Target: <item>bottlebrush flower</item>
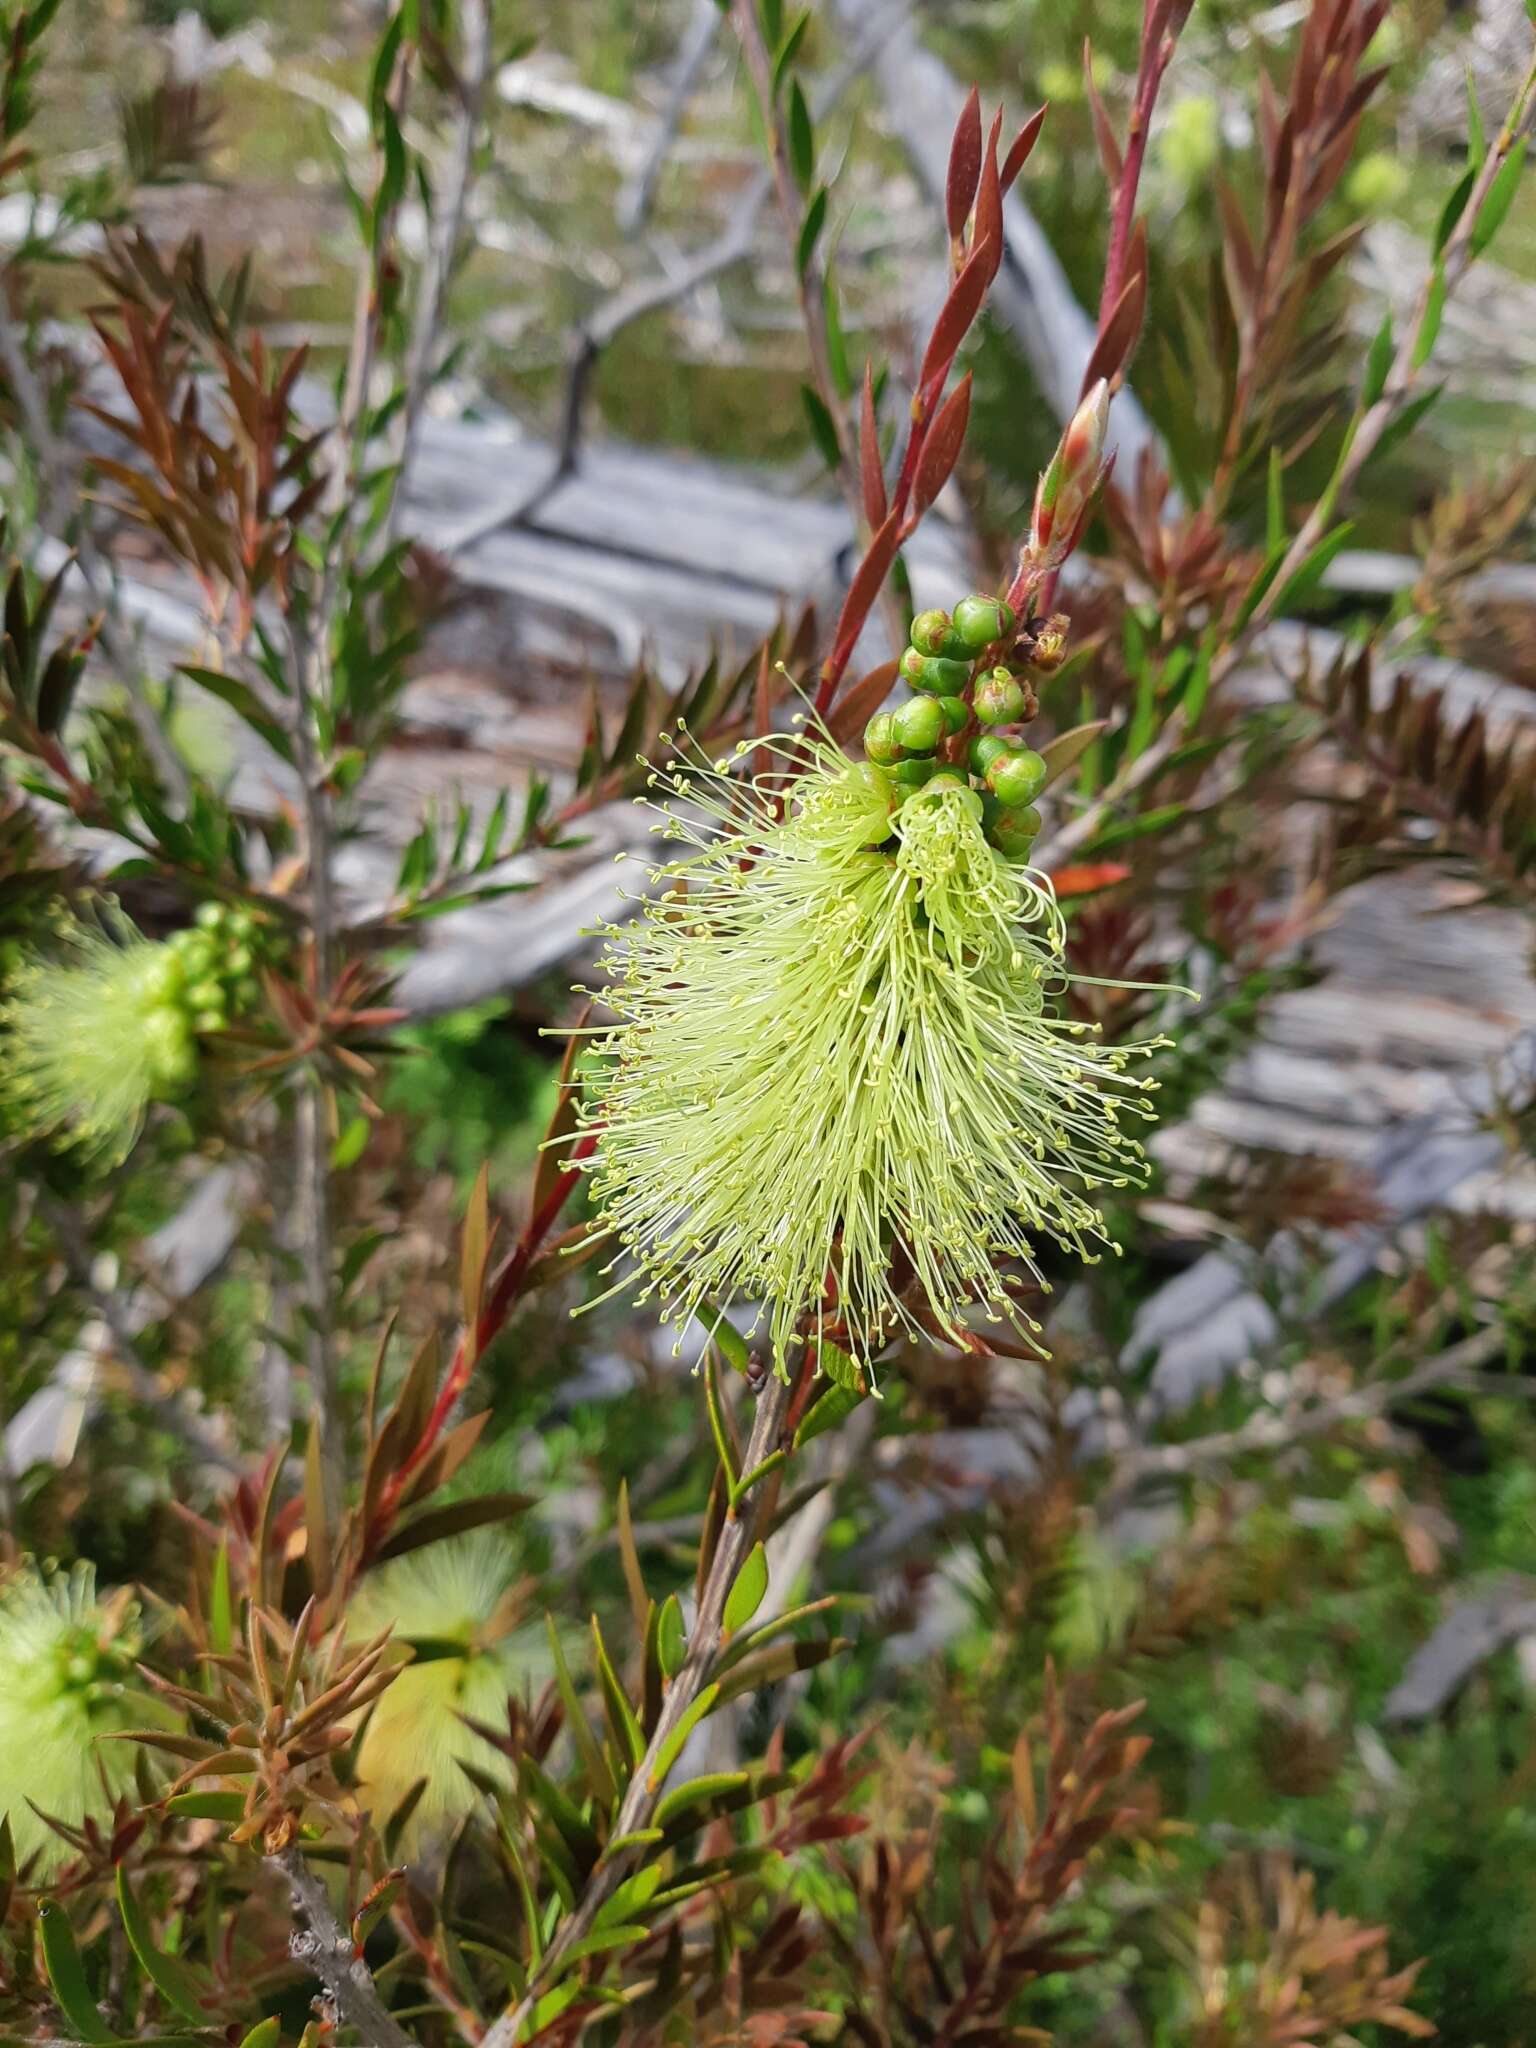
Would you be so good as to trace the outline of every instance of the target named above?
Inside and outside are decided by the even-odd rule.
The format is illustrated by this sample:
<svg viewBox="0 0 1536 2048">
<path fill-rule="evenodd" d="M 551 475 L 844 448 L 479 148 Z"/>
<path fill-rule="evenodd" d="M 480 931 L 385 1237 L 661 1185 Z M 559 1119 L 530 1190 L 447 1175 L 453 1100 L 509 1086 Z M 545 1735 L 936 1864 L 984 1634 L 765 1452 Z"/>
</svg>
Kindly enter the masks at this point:
<svg viewBox="0 0 1536 2048">
<path fill-rule="evenodd" d="M 364 1578 L 349 1612 L 349 1629 L 360 1641 L 389 1627 L 414 1656 L 373 1707 L 359 1752 L 358 1773 L 363 1801 L 381 1826 L 423 1777 L 427 1785 L 412 1815 L 409 1839 L 420 1844 L 465 1813 L 478 1794 L 459 1764 L 462 1759 L 487 1776 L 510 1782 L 509 1762 L 466 1725 L 465 1718 L 504 1726 L 507 1697 L 532 1675 L 541 1680 L 548 1660 L 533 1632 L 513 1634 L 522 1611 L 505 1542 L 489 1532 L 478 1532 L 389 1562 Z"/>
<path fill-rule="evenodd" d="M 1093 1191 L 1140 1183 L 1145 1158 L 1120 1119 L 1149 1117 L 1151 1081 L 1126 1070 L 1150 1046 L 1109 1047 L 1054 1008 L 1064 984 L 1063 923 L 1047 878 L 998 854 L 982 835 L 980 798 L 955 775 L 938 775 L 898 806 L 889 777 L 815 737 L 782 750 L 801 772 L 746 781 L 715 770 L 665 779 L 676 802 L 656 827 L 692 850 L 652 873 L 665 888 L 632 924 L 610 928 L 605 998 L 621 1022 L 599 1033 L 583 1123 L 599 1135 L 592 1166 L 594 1202 L 623 1249 L 608 1270 L 637 1264 L 639 1297 L 660 1296 L 668 1319 L 686 1324 L 742 1300 L 756 1303 L 778 1371 L 797 1335 L 826 1334 L 865 1364 L 890 1336 L 930 1325 L 955 1338 L 969 1309 L 1032 1331 L 1009 1285 L 1010 1267 L 1039 1279 L 1033 1248 L 1050 1237 L 1087 1259 L 1106 1238 Z"/>
<path fill-rule="evenodd" d="M 149 1100 L 175 1093 L 191 1079 L 196 1065 L 192 1025 L 182 1001 L 184 970 L 175 948 L 147 940 L 119 913 L 102 930 L 71 921 L 62 930 L 53 956 L 28 960 L 13 977 L 8 1001 L 0 1009 L 0 1088 L 10 1120 L 32 1135 L 67 1130 L 75 1143 L 113 1164 L 125 1156 L 139 1133 Z"/>
<path fill-rule="evenodd" d="M 45 1814 L 73 1826 L 108 1815 L 116 1798 L 133 1784 L 134 1746 L 98 1738 L 144 1724 L 156 1711 L 131 1684 L 140 1647 L 136 1611 L 126 1590 L 98 1602 L 93 1567 L 82 1563 L 67 1574 L 41 1569 L 28 1560 L 0 1583 L 0 1811 L 8 1811 L 19 1863 L 37 1856 L 36 1872 L 45 1875 L 70 1857 L 69 1846 L 39 1815 Z"/>
</svg>

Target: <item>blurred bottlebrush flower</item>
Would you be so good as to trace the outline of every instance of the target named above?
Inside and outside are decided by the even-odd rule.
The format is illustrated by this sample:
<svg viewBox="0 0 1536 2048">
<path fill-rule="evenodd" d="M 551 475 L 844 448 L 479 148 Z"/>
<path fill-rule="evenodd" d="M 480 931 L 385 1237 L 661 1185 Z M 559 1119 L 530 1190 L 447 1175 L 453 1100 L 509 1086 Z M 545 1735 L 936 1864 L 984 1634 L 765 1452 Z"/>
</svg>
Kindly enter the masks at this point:
<svg viewBox="0 0 1536 2048">
<path fill-rule="evenodd" d="M 953 775 L 939 775 L 900 804 L 888 777 L 815 736 L 783 749 L 795 772 L 745 781 L 717 767 L 665 779 L 676 801 L 655 827 L 691 850 L 652 873 L 664 889 L 632 924 L 610 928 L 605 999 L 621 1020 L 597 1035 L 582 1123 L 599 1135 L 592 1165 L 594 1202 L 623 1247 L 612 1266 L 682 1326 L 741 1301 L 756 1303 L 778 1371 L 796 1335 L 824 1334 L 865 1364 L 894 1333 L 930 1327 L 956 1338 L 970 1309 L 1030 1332 L 1009 1277 L 1040 1283 L 1033 1248 L 1049 1237 L 1087 1258 L 1106 1237 L 1093 1191 L 1140 1183 L 1144 1154 L 1120 1119 L 1149 1117 L 1151 1081 L 1126 1071 L 1150 1046 L 1104 1046 L 1086 1023 L 1054 1014 L 1063 987 L 1063 920 L 1046 877 L 1003 857 L 983 837 L 981 799 Z"/>
<path fill-rule="evenodd" d="M 28 958 L 12 977 L 7 1000 L 0 1007 L 0 1096 L 8 1123 L 33 1136 L 65 1131 L 80 1148 L 113 1164 L 127 1154 L 137 1136 L 150 1100 L 174 1094 L 189 1082 L 196 1068 L 192 1023 L 182 999 L 185 969 L 174 947 L 146 940 L 122 914 L 109 909 L 99 927 L 72 920 L 63 925 L 48 955 Z"/>
<path fill-rule="evenodd" d="M 99 1738 L 144 1724 L 157 1710 L 132 1683 L 140 1647 L 137 1613 L 125 1588 L 104 1601 L 97 1598 L 93 1566 L 82 1563 L 66 1574 L 24 1562 L 0 1583 L 0 1812 L 7 1811 L 20 1863 L 36 1855 L 38 1873 L 46 1874 L 68 1859 L 71 1849 L 41 1815 L 75 1826 L 108 1816 L 116 1798 L 133 1784 L 133 1745 Z"/>
<path fill-rule="evenodd" d="M 359 1641 L 392 1627 L 395 1641 L 413 1657 L 373 1707 L 357 1758 L 361 1797 L 380 1826 L 395 1812 L 420 1779 L 427 1782 L 413 1813 L 407 1840 L 418 1846 L 468 1811 L 478 1794 L 459 1761 L 498 1781 L 511 1782 L 508 1760 L 466 1725 L 466 1719 L 502 1728 L 508 1695 L 543 1677 L 548 1661 L 540 1635 L 531 1628 L 517 1633 L 523 1610 L 506 1541 L 488 1530 L 440 1543 L 384 1565 L 364 1578 L 349 1612 L 349 1628 Z"/>
</svg>

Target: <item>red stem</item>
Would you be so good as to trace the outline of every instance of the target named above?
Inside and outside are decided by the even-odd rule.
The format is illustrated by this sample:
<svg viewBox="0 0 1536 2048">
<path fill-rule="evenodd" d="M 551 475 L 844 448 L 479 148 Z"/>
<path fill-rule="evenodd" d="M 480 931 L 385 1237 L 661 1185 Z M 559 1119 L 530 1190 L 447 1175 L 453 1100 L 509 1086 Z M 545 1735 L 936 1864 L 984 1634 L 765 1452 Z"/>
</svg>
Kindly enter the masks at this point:
<svg viewBox="0 0 1536 2048">
<path fill-rule="evenodd" d="M 1168 32 L 1169 0 L 1151 0 L 1144 17 L 1136 86 L 1121 173 L 1114 196 L 1111 230 L 1098 315 L 1098 332 L 1101 337 L 1124 289 L 1126 270 L 1134 227 L 1136 203 L 1150 132 L 1151 120 L 1161 83 L 1174 49 L 1175 34 Z"/>
<path fill-rule="evenodd" d="M 405 1487 L 434 1451 L 480 1357 L 505 1325 L 519 1297 L 531 1265 L 581 1177 L 580 1163 L 595 1151 L 597 1132 L 589 1130 L 571 1149 L 568 1161 L 542 1205 L 529 1219 L 514 1249 L 499 1271 L 472 1327 L 463 1328 L 422 1435 L 384 1488 L 369 1533 L 369 1550 L 391 1524 Z"/>
</svg>

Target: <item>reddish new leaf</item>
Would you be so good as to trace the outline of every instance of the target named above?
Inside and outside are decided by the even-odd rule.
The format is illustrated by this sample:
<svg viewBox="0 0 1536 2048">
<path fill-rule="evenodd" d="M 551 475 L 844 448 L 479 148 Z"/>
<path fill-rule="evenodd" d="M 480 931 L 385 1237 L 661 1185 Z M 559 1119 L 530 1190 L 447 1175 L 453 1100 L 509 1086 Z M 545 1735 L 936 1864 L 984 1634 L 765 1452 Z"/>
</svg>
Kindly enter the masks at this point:
<svg viewBox="0 0 1536 2048">
<path fill-rule="evenodd" d="M 1000 187 L 1004 195 L 1011 188 L 1031 155 L 1040 134 L 1048 108 L 1043 104 L 1021 129 L 1010 147 L 1000 173 Z"/>
<path fill-rule="evenodd" d="M 902 515 L 899 508 L 891 512 L 874 535 L 868 549 L 853 578 L 838 620 L 830 664 L 833 674 L 841 673 L 875 602 L 900 545 Z"/>
<path fill-rule="evenodd" d="M 1095 135 L 1107 183 L 1112 194 L 1118 190 L 1123 172 L 1123 157 L 1093 75 L 1091 43 L 1085 39 L 1083 51 L 1085 86 L 1091 109 Z"/>
<path fill-rule="evenodd" d="M 998 150 L 1001 133 L 1002 113 L 999 108 L 991 127 L 976 201 L 973 245 L 976 250 L 990 249 L 992 253 L 987 279 L 989 285 L 1000 266 L 1004 247 L 1004 236 Z"/>
<path fill-rule="evenodd" d="M 1129 878 L 1133 871 L 1127 866 L 1112 861 L 1069 866 L 1052 871 L 1051 879 L 1057 899 L 1086 895 L 1111 887 Z"/>
<path fill-rule="evenodd" d="M 935 322 L 922 363 L 917 386 L 919 394 L 941 387 L 960 345 L 978 313 L 1000 260 L 1000 248 L 979 241 L 956 279 Z"/>
<path fill-rule="evenodd" d="M 951 240 L 959 241 L 976 196 L 981 170 L 982 141 L 979 90 L 973 86 L 957 121 L 949 159 L 946 188 L 946 217 Z"/>
<path fill-rule="evenodd" d="M 1085 395 L 1101 377 L 1113 384 L 1122 377 L 1140 336 L 1146 310 L 1147 292 L 1147 262 L 1144 224 L 1137 222 L 1127 263 L 1127 281 L 1098 339 L 1084 376 L 1083 389 Z"/>
<path fill-rule="evenodd" d="M 934 502 L 950 476 L 961 451 L 967 429 L 973 376 L 969 371 L 945 401 L 924 438 L 913 488 L 914 513 L 919 516 Z"/>
<path fill-rule="evenodd" d="M 845 692 L 826 720 L 832 736 L 841 742 L 850 739 L 881 707 L 896 681 L 899 665 L 893 660 L 871 669 Z"/>
<path fill-rule="evenodd" d="M 859 442 L 861 482 L 864 516 L 872 531 L 881 527 L 887 515 L 888 506 L 880 450 L 874 396 L 872 363 L 866 360 L 862 399 Z"/>
</svg>

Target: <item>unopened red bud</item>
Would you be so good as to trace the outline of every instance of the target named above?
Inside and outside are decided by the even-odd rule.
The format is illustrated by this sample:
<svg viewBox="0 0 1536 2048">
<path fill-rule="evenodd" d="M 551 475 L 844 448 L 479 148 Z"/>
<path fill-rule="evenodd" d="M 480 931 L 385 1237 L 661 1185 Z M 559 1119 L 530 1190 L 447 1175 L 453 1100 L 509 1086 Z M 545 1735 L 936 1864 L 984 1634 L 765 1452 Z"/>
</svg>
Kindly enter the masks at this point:
<svg viewBox="0 0 1536 2048">
<path fill-rule="evenodd" d="M 1110 397 L 1108 382 L 1100 378 L 1081 402 L 1064 435 L 1061 449 L 1065 476 L 1076 478 L 1087 474 L 1095 476 L 1102 459 L 1107 431 Z"/>
</svg>

